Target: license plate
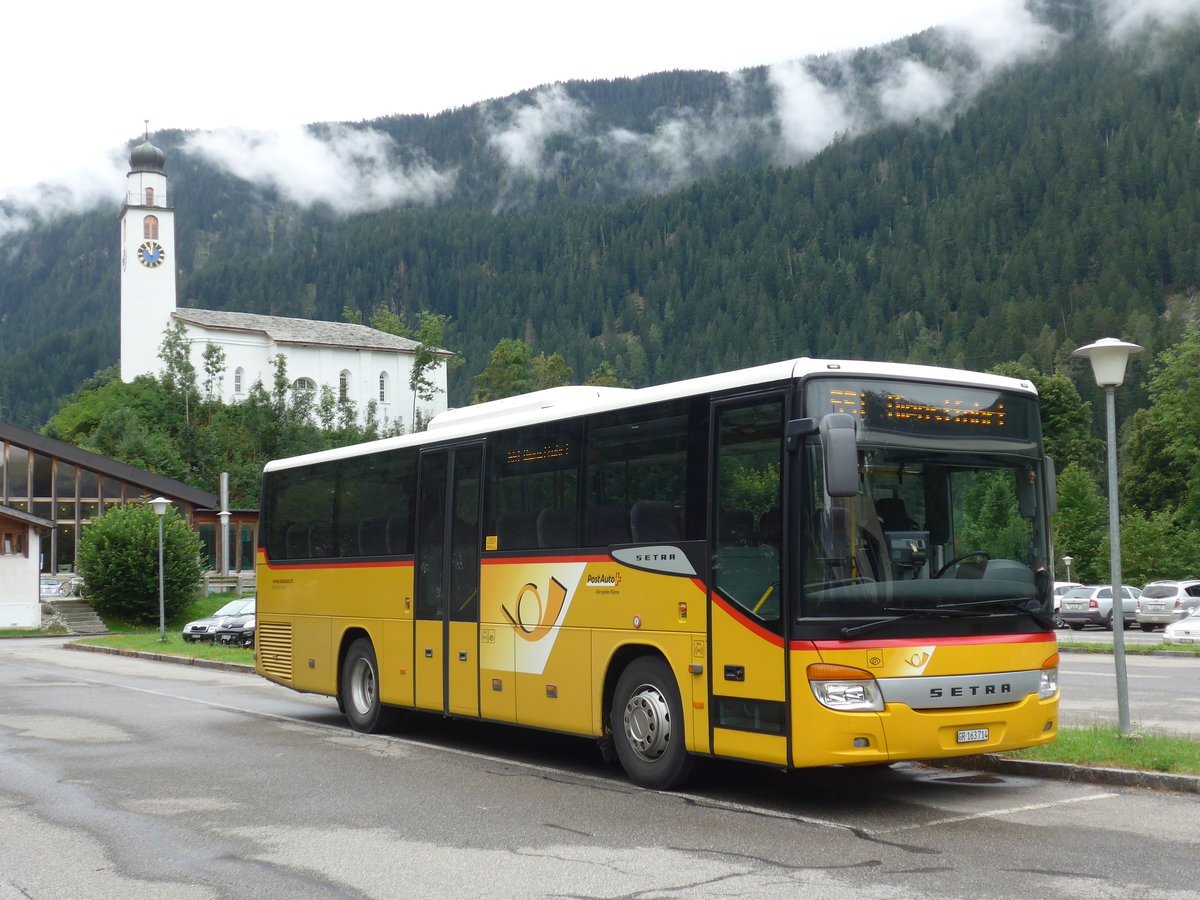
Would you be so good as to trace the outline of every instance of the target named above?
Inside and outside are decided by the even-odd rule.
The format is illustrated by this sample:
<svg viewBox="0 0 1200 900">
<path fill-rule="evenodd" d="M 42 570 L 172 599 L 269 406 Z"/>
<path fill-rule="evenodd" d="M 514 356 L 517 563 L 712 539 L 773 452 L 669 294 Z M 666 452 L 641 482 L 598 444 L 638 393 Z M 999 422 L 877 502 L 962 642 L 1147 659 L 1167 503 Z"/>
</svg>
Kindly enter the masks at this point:
<svg viewBox="0 0 1200 900">
<path fill-rule="evenodd" d="M 1157 602 L 1159 603 L 1151 602 L 1147 604 L 1147 608 L 1153 610 L 1162 610 L 1166 607 L 1165 603 Z"/>
<path fill-rule="evenodd" d="M 988 728 L 979 728 L 977 729 L 965 729 L 957 731 L 957 742 L 960 744 L 986 741 L 989 739 L 990 733 Z"/>
</svg>

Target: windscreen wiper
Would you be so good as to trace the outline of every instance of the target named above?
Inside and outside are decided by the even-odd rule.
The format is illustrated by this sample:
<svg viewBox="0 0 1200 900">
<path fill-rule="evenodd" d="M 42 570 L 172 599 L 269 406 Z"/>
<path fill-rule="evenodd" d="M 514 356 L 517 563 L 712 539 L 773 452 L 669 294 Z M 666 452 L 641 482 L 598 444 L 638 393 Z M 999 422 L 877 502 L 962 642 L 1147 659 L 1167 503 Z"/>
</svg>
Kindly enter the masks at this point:
<svg viewBox="0 0 1200 900">
<path fill-rule="evenodd" d="M 969 601 L 928 608 L 907 608 L 885 607 L 881 611 L 887 613 L 898 613 L 892 617 L 843 628 L 841 634 L 845 638 L 861 635 L 895 622 L 910 618 L 924 617 L 937 618 L 949 618 L 975 615 L 978 607 L 997 606 L 1005 606 L 1016 611 L 1029 615 L 1045 628 L 1053 628 L 1053 621 L 1040 612 L 1027 608 L 1024 604 L 1031 601 L 1027 598 L 1018 597 L 998 599 Z"/>
<path fill-rule="evenodd" d="M 867 633 L 889 624 L 906 619 L 923 617 L 928 618 L 941 618 L 968 617 L 976 614 L 969 610 L 960 610 L 950 606 L 929 608 L 901 608 L 885 607 L 881 611 L 887 613 L 898 613 L 897 615 L 856 626 L 850 626 L 842 629 L 841 633 L 844 638 L 852 637 Z"/>
<path fill-rule="evenodd" d="M 1045 628 L 1054 629 L 1054 620 L 1041 612 L 1026 605 L 1035 602 L 1032 598 L 1017 597 L 999 599 L 972 601 L 952 605 L 957 608 L 992 606 L 1004 606 L 1015 611 L 1028 615 Z"/>
</svg>

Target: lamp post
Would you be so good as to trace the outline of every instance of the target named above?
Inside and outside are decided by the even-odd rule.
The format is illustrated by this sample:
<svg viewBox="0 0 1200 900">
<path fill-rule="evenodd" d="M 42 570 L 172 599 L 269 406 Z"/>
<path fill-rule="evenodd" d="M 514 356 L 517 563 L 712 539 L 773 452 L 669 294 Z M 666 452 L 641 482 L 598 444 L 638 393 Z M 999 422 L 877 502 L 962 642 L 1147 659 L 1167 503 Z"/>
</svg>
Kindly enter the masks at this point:
<svg viewBox="0 0 1200 900">
<path fill-rule="evenodd" d="M 1072 556 L 1067 555 L 1061 558 L 1066 568 L 1066 576 L 1065 580 L 1069 582 L 1071 581 L 1071 572 L 1070 567 L 1073 561 L 1074 561 Z"/>
<path fill-rule="evenodd" d="M 1107 463 L 1110 548 L 1110 574 L 1112 585 L 1113 642 L 1117 689 L 1119 732 L 1122 737 L 1128 737 L 1131 733 L 1124 637 L 1124 620 L 1117 485 L 1115 389 L 1123 383 L 1127 362 L 1130 357 L 1143 352 L 1144 347 L 1112 338 L 1104 338 L 1076 350 L 1073 355 L 1088 357 L 1097 385 L 1104 389 L 1106 398 L 1107 442 Z"/>
<path fill-rule="evenodd" d="M 150 501 L 158 520 L 158 570 L 159 592 L 159 616 L 160 620 L 159 635 L 160 642 L 166 642 L 165 623 L 164 574 L 163 549 L 163 520 L 167 509 L 171 501 L 161 496 Z"/>
</svg>

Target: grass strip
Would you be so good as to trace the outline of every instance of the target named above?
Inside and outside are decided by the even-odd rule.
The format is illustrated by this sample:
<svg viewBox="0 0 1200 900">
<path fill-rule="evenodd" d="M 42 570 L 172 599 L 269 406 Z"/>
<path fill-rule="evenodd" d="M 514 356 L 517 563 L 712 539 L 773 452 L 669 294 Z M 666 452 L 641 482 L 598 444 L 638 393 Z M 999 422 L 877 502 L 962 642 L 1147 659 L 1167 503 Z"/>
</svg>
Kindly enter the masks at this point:
<svg viewBox="0 0 1200 900">
<path fill-rule="evenodd" d="M 1200 775 L 1200 742 L 1191 739 L 1150 732 L 1121 737 L 1116 726 L 1097 724 L 1089 727 L 1061 727 L 1055 744 L 1000 754 L 1008 758 L 1066 763 L 1094 767 L 1106 767 L 1168 773 Z"/>
<path fill-rule="evenodd" d="M 254 665 L 253 649 L 216 645 L 211 642 L 184 642 L 178 633 L 168 633 L 166 642 L 160 641 L 158 631 L 129 634 L 112 634 L 81 639 L 78 643 L 86 645 L 94 645 L 139 652 L 162 654 Z"/>
</svg>

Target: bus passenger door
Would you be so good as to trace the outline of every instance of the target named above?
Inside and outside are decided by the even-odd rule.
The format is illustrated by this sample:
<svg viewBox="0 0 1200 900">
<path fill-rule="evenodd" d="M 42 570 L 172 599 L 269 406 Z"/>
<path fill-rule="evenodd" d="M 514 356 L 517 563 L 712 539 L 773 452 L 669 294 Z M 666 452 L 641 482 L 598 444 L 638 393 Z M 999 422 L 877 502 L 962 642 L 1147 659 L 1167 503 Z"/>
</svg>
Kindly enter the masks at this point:
<svg viewBox="0 0 1200 900">
<path fill-rule="evenodd" d="M 418 505 L 415 589 L 415 706 L 443 712 L 450 715 L 479 716 L 478 669 L 478 641 L 482 444 L 422 452 Z"/>
<path fill-rule="evenodd" d="M 715 403 L 712 417 L 715 445 L 712 496 L 712 571 L 710 583 L 710 717 L 714 753 L 778 764 L 788 762 L 788 726 L 785 636 L 786 610 L 784 583 L 784 435 L 787 407 L 785 394 L 777 393 Z"/>
</svg>

